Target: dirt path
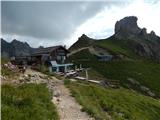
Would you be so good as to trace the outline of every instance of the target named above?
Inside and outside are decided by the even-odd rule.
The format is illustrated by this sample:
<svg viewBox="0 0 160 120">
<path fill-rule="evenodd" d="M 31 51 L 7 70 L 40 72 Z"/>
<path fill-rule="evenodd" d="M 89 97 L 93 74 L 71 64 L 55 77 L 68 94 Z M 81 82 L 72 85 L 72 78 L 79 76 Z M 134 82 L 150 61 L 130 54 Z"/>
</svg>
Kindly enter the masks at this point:
<svg viewBox="0 0 160 120">
<path fill-rule="evenodd" d="M 75 100 L 71 95 L 69 91 L 64 85 L 63 80 L 60 80 L 54 77 L 53 77 L 51 78 L 49 79 L 51 80 L 46 80 L 47 85 L 50 91 L 53 92 L 53 96 L 52 101 L 56 106 L 58 110 L 60 116 L 60 120 L 94 120 L 93 118 L 89 118 L 91 117 L 86 113 L 81 111 L 81 107 Z M 26 75 L 30 74 L 31 75 L 41 76 L 42 79 L 43 77 L 44 75 L 44 78 L 46 78 L 45 75 L 39 72 L 34 71 L 30 69 L 27 69 L 25 73 Z M 44 80 L 40 80 L 44 82 Z M 40 82 L 39 80 L 38 84 Z"/>
<path fill-rule="evenodd" d="M 80 48 L 78 49 L 73 51 L 67 55 L 68 57 L 74 54 L 76 54 L 76 53 L 81 51 L 82 50 L 89 49 L 89 47 L 82 47 L 84 48 Z"/>
<path fill-rule="evenodd" d="M 77 103 L 73 97 L 71 97 L 69 90 L 64 86 L 63 81 L 59 81 L 57 85 L 56 84 L 55 92 L 56 90 L 58 94 L 59 91 L 60 95 L 61 96 L 55 97 L 54 96 L 52 101 L 57 105 L 57 106 L 61 119 L 62 120 L 93 120 L 93 119 L 89 117 L 86 113 L 81 111 L 81 106 L 78 104 Z"/>
</svg>

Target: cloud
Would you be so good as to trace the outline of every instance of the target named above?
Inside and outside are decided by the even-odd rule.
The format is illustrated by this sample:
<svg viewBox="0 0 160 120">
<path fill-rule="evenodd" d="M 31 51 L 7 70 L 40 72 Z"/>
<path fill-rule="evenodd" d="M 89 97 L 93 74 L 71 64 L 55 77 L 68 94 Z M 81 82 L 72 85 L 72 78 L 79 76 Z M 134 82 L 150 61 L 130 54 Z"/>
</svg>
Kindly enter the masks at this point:
<svg viewBox="0 0 160 120">
<path fill-rule="evenodd" d="M 14 35 L 21 36 L 26 36 L 35 38 L 40 40 L 48 39 L 48 41 L 56 41 L 60 40 L 61 41 L 66 38 L 70 37 L 71 34 L 75 31 L 77 27 L 83 23 L 88 19 L 92 17 L 96 14 L 101 10 L 103 9 L 106 4 L 110 4 L 113 2 L 63 2 L 51 1 L 47 2 L 41 1 L 42 2 L 37 2 L 29 1 L 31 2 L 17 1 L 19 2 L 13 1 L 2 1 L 2 34 Z"/>
<path fill-rule="evenodd" d="M 116 0 L 109 0 L 107 1 L 99 1 L 101 2 L 95 1 L 94 2 L 88 1 L 87 2 L 81 1 L 77 1 L 75 2 L 71 1 L 67 2 L 63 1 L 60 2 L 56 1 L 50 1 L 46 2 L 42 1 L 36 2 L 31 1 L 27 2 L 21 1 L 16 2 L 2 1 L 1 5 L 2 9 L 1 8 L 2 14 L 2 34 L 8 41 L 12 38 L 16 38 L 22 41 L 27 41 L 31 46 L 38 47 L 39 45 L 48 46 L 56 45 L 60 44 L 69 46 L 75 42 L 83 33 L 91 37 L 98 39 L 102 38 L 106 38 L 114 34 L 114 26 L 116 21 L 121 19 L 126 16 L 131 16 L 133 15 L 138 17 L 138 25 L 141 27 L 146 27 L 148 31 L 154 30 L 158 36 L 160 33 L 160 29 L 159 25 L 160 17 L 159 19 L 160 13 L 160 0 L 119 0 L 119 2 Z"/>
<path fill-rule="evenodd" d="M 100 12 L 95 16 L 89 19 L 77 29 L 76 33 L 75 31 L 76 36 L 84 33 L 93 38 L 98 39 L 98 38 L 101 39 L 106 38 L 114 34 L 114 29 L 116 21 L 117 21 L 127 16 L 137 16 L 138 18 L 138 24 L 142 29 L 143 27 L 147 28 L 148 33 L 149 32 L 152 30 L 154 30 L 158 36 L 159 34 L 160 36 L 160 29 L 159 25 L 160 17 L 159 19 L 160 13 L 159 14 L 160 8 L 160 1 L 156 0 L 136 0 L 134 1 L 130 1 L 129 3 L 117 6 L 111 5 L 109 8 L 107 7 Z M 73 42 L 74 42 L 75 37 L 72 38 Z"/>
</svg>

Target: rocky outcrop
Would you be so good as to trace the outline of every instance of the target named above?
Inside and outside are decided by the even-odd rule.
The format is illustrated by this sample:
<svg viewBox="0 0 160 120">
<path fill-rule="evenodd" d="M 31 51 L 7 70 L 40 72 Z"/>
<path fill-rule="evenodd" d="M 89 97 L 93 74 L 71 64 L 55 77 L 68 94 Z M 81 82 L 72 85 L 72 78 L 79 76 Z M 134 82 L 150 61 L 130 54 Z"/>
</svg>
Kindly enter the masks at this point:
<svg viewBox="0 0 160 120">
<path fill-rule="evenodd" d="M 133 16 L 129 17 L 125 17 L 125 18 L 121 20 L 116 22 L 115 27 L 115 35 L 118 35 L 123 33 L 126 32 L 130 34 L 137 34 L 142 30 L 138 27 L 137 23 L 137 19 L 138 21 L 137 17 Z"/>
<path fill-rule="evenodd" d="M 115 27 L 115 34 L 113 36 L 117 39 L 122 40 L 123 43 L 123 40 L 128 40 L 128 43 L 131 43 L 128 46 L 137 54 L 141 56 L 142 56 L 156 60 L 160 62 L 160 37 L 157 36 L 154 31 L 151 31 L 151 33 L 147 33 L 147 29 L 146 28 L 142 28 L 138 27 L 137 22 L 137 17 L 133 16 L 129 16 L 124 18 L 119 21 L 116 22 Z"/>
</svg>

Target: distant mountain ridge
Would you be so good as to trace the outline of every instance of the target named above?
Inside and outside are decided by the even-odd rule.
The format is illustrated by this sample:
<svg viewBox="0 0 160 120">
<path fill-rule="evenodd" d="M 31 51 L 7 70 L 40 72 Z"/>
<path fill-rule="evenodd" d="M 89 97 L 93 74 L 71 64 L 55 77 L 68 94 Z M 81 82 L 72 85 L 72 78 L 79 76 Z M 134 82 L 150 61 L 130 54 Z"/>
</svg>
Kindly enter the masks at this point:
<svg viewBox="0 0 160 120">
<path fill-rule="evenodd" d="M 137 22 L 138 18 L 134 16 L 128 16 L 130 17 L 126 17 L 116 22 L 115 27 L 115 33 L 110 37 L 109 38 L 96 40 L 91 38 L 84 34 L 80 37 L 78 39 L 69 49 L 71 52 L 75 50 L 80 49 L 84 47 L 94 46 L 98 46 L 100 41 L 107 45 L 106 50 L 109 47 L 106 42 L 113 42 L 113 45 L 119 45 L 116 43 L 119 43 L 135 53 L 136 54 L 140 56 L 155 60 L 160 62 L 160 37 L 156 35 L 154 31 L 152 31 L 149 33 L 146 32 L 146 28 L 142 28 L 138 27 Z M 24 56 L 29 55 L 37 49 L 38 48 L 31 48 L 29 44 L 25 42 L 21 42 L 17 40 L 14 40 L 10 43 L 7 42 L 3 39 L 1 39 L 1 55 L 4 56 L 8 57 L 17 56 Z M 111 51 L 114 49 L 108 49 Z"/>
<path fill-rule="evenodd" d="M 115 27 L 115 33 L 110 37 L 106 39 L 103 39 L 95 40 L 83 34 L 82 36 L 78 38 L 78 41 L 73 44 L 69 49 L 71 51 L 72 51 L 78 48 L 92 46 L 99 45 L 97 44 L 99 40 L 104 42 L 104 43 L 108 41 L 112 42 L 116 44 L 119 43 L 125 46 L 136 54 L 140 56 L 155 60 L 160 62 L 160 37 L 156 35 L 154 31 L 151 31 L 151 33 L 147 33 L 146 30 L 146 28 L 142 28 L 138 27 L 137 22 L 138 18 L 134 16 L 130 16 L 124 18 L 119 21 L 116 22 Z"/>
<path fill-rule="evenodd" d="M 35 49 L 35 48 L 30 47 L 28 43 L 24 42 L 21 42 L 15 39 L 11 42 L 10 43 L 5 41 L 5 40 L 1 38 L 1 55 L 2 57 L 6 57 L 21 56 L 27 56 L 31 54 Z"/>
</svg>

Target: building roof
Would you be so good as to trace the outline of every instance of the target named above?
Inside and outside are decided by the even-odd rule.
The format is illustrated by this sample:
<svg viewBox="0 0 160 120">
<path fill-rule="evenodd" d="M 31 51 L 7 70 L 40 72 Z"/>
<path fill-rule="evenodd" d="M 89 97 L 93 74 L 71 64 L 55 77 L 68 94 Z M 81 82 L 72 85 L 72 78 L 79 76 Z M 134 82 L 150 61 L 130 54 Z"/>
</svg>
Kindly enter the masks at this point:
<svg viewBox="0 0 160 120">
<path fill-rule="evenodd" d="M 33 54 L 32 52 L 32 56 L 44 54 L 48 54 L 53 51 L 59 48 L 63 48 L 64 50 L 68 52 L 68 50 L 62 46 L 51 46 L 53 47 L 40 48 L 38 48 Z"/>
</svg>

